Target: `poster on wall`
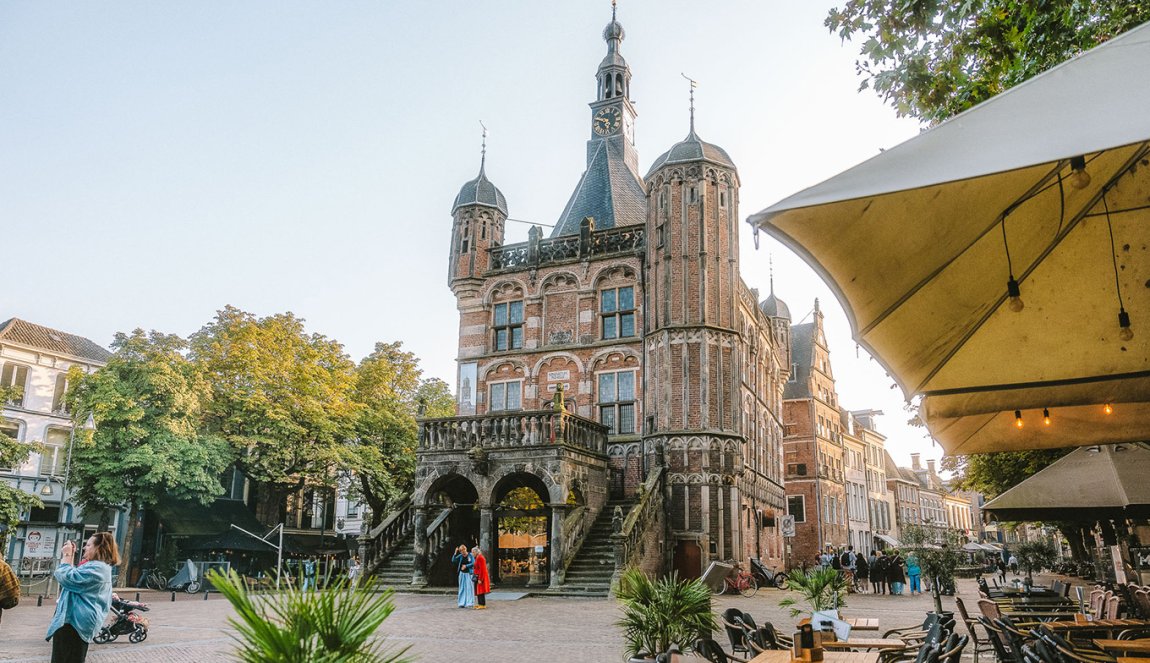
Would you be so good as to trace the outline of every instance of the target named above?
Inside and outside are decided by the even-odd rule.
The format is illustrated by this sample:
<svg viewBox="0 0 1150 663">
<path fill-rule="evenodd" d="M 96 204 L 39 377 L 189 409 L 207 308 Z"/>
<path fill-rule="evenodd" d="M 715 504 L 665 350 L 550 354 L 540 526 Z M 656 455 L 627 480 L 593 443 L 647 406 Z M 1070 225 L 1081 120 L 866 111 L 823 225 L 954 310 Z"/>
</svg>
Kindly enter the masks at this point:
<svg viewBox="0 0 1150 663">
<path fill-rule="evenodd" d="M 459 371 L 457 398 L 458 414 L 464 416 L 475 414 L 475 393 L 477 378 L 477 362 L 469 362 L 460 364 Z"/>
<path fill-rule="evenodd" d="M 56 532 L 53 530 L 34 529 L 28 531 L 25 542 L 24 558 L 50 558 L 53 556 L 56 538 Z"/>
</svg>

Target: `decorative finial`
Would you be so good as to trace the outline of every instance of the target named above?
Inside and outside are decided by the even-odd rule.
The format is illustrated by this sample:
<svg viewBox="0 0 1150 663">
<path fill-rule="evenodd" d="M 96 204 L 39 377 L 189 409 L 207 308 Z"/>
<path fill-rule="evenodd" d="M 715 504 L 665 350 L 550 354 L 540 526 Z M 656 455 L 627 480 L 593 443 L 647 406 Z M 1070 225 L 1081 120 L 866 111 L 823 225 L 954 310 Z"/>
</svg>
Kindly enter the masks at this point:
<svg viewBox="0 0 1150 663">
<path fill-rule="evenodd" d="M 689 77 L 684 73 L 680 72 L 682 77 L 689 81 L 690 89 L 689 97 L 690 101 L 690 130 L 693 135 L 694 132 L 694 90 L 697 86 L 697 82 Z"/>
<path fill-rule="evenodd" d="M 770 293 L 773 297 L 774 294 L 773 285 L 773 254 L 768 253 L 769 267 L 769 281 Z"/>
<path fill-rule="evenodd" d="M 488 131 L 482 120 L 479 121 L 482 128 L 481 157 L 481 173 L 483 173 L 485 166 L 486 144 L 486 139 Z"/>
<path fill-rule="evenodd" d="M 616 8 L 617 4 L 616 0 L 612 0 L 611 4 L 612 6 L 612 21 L 614 22 L 616 19 Z"/>
</svg>

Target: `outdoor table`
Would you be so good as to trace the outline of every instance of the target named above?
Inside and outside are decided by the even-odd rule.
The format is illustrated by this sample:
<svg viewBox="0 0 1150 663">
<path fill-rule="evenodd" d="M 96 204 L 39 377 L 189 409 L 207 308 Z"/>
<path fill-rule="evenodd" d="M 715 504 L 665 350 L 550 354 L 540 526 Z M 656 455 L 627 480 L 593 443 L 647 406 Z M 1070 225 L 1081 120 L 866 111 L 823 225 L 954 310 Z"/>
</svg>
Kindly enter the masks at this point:
<svg viewBox="0 0 1150 663">
<path fill-rule="evenodd" d="M 843 621 L 847 622 L 852 628 L 852 630 L 871 630 L 875 631 L 879 630 L 879 619 L 875 618 L 843 618 Z"/>
<path fill-rule="evenodd" d="M 824 650 L 824 663 L 878 663 L 880 659 L 878 652 L 863 652 L 829 651 Z M 792 654 L 791 650 L 767 650 L 754 657 L 747 663 L 790 663 Z"/>
<path fill-rule="evenodd" d="M 1013 618 L 1042 621 L 1059 620 L 1064 620 L 1073 616 L 1073 612 L 1061 611 L 1033 610 L 1013 610 L 1005 608 L 1000 608 L 1002 613 Z"/>
<path fill-rule="evenodd" d="M 1047 622 L 1043 625 L 1055 633 L 1063 632 L 1068 637 L 1085 633 L 1093 633 L 1102 632 L 1111 633 L 1137 627 L 1143 627 L 1150 626 L 1150 621 L 1138 619 L 1120 619 L 1116 620 L 1097 620 L 1092 622 L 1060 621 Z"/>
<path fill-rule="evenodd" d="M 1127 653 L 1150 654 L 1150 639 L 1121 640 L 1107 639 L 1093 639 L 1095 645 L 1107 651 L 1115 653 Z"/>
<path fill-rule="evenodd" d="M 845 641 L 837 641 L 829 642 L 825 641 L 821 644 L 825 650 L 872 650 L 899 649 L 907 647 L 907 643 L 901 639 L 887 638 L 856 638 L 852 637 Z"/>
</svg>

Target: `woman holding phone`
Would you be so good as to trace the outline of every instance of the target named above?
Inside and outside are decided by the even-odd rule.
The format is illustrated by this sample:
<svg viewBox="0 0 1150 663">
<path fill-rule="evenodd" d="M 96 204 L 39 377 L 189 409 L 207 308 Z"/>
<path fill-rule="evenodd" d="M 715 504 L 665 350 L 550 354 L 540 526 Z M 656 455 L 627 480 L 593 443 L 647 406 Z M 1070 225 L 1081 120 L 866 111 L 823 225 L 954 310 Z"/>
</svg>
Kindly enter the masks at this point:
<svg viewBox="0 0 1150 663">
<path fill-rule="evenodd" d="M 110 607 L 112 591 L 112 567 L 119 564 L 120 558 L 115 540 L 109 532 L 97 532 L 84 543 L 81 564 L 73 567 L 75 544 L 69 540 L 61 547 L 59 564 L 53 574 L 61 589 L 55 613 L 46 635 L 46 640 L 52 640 L 52 663 L 81 663 L 85 661 L 89 643 L 102 627 Z"/>
</svg>

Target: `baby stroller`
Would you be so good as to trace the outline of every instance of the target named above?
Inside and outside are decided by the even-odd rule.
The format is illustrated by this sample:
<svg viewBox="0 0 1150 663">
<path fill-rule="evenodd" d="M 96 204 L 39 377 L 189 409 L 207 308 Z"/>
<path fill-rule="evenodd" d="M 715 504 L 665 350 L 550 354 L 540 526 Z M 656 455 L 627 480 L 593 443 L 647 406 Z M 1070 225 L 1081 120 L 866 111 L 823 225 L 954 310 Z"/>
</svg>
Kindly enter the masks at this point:
<svg viewBox="0 0 1150 663">
<path fill-rule="evenodd" d="M 119 599 L 118 595 L 113 594 L 112 599 L 109 620 L 93 638 L 93 643 L 102 644 L 114 641 L 121 635 L 127 634 L 129 642 L 134 643 L 142 642 L 147 638 L 149 625 L 148 620 L 140 613 L 150 610 L 146 603 Z"/>
</svg>

